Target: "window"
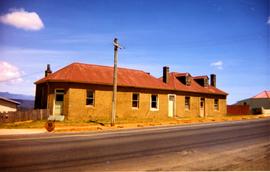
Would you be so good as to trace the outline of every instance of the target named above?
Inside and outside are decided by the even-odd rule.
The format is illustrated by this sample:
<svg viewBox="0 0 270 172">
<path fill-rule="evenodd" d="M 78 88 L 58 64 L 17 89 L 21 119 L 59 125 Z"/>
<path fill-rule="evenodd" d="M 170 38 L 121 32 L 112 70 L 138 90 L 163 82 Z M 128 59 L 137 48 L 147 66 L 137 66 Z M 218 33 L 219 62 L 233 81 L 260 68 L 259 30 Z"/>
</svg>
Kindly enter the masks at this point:
<svg viewBox="0 0 270 172">
<path fill-rule="evenodd" d="M 139 94 L 137 93 L 133 93 L 132 96 L 132 107 L 135 108 L 139 108 Z"/>
<path fill-rule="evenodd" d="M 63 94 L 56 94 L 56 101 L 63 101 L 64 97 Z"/>
<path fill-rule="evenodd" d="M 214 110 L 219 110 L 219 99 L 214 99 Z"/>
<path fill-rule="evenodd" d="M 154 109 L 158 109 L 158 96 L 156 95 L 151 95 L 151 108 Z"/>
<path fill-rule="evenodd" d="M 201 98 L 200 101 L 200 108 L 203 109 L 204 109 L 205 98 Z"/>
<path fill-rule="evenodd" d="M 55 99 L 57 99 L 54 101 L 60 101 L 58 102 L 63 101 L 64 101 L 64 90 L 55 90 L 55 97 L 56 95 Z"/>
<path fill-rule="evenodd" d="M 94 103 L 94 92 L 91 90 L 87 90 L 86 101 L 86 105 L 92 105 L 93 107 Z"/>
<path fill-rule="evenodd" d="M 190 110 L 190 97 L 185 97 L 185 108 L 186 110 Z"/>
</svg>

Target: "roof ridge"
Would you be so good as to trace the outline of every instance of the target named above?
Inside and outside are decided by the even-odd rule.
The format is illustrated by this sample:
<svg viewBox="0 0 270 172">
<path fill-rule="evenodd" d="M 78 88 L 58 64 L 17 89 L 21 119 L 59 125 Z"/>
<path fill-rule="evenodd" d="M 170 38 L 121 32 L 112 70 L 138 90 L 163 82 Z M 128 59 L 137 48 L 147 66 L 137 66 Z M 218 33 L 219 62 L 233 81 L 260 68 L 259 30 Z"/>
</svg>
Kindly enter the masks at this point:
<svg viewBox="0 0 270 172">
<path fill-rule="evenodd" d="M 261 98 L 265 97 L 266 98 L 270 98 L 269 91 L 270 93 L 270 91 L 265 90 L 261 92 L 250 98 Z M 261 95 L 261 96 L 260 97 L 260 95 Z"/>
<path fill-rule="evenodd" d="M 204 77 L 208 77 L 208 75 L 197 75 L 199 76 L 192 76 L 192 78 L 196 78 L 197 77 L 197 78 Z"/>
<path fill-rule="evenodd" d="M 95 66 L 100 67 L 113 68 L 113 66 L 104 65 L 100 65 L 88 63 L 86 63 L 75 62 L 69 65 L 71 65 L 75 64 L 82 65 Z M 119 69 L 130 70 L 142 72 L 147 73 L 149 73 L 142 70 L 134 69 L 133 69 L 126 67 L 118 67 L 120 66 L 116 67 Z"/>
<path fill-rule="evenodd" d="M 267 93 L 270 92 L 270 91 L 265 90 L 265 91 L 267 98 L 270 98 L 270 95 Z"/>
</svg>

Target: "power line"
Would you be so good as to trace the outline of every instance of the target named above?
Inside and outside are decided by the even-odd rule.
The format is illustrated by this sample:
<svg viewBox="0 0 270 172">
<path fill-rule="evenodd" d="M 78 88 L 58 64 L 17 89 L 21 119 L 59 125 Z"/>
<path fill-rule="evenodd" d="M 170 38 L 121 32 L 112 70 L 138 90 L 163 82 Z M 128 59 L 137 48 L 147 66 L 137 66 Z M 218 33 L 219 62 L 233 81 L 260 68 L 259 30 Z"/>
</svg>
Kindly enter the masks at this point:
<svg viewBox="0 0 270 172">
<path fill-rule="evenodd" d="M 32 76 L 37 74 L 41 74 L 45 71 L 37 71 L 35 72 L 23 75 L 16 77 L 10 78 L 5 80 L 1 80 L 0 83 L 7 82 L 18 79 L 22 78 L 26 78 L 30 76 Z M 57 65 L 53 67 L 58 68 L 63 65 Z"/>
<path fill-rule="evenodd" d="M 1 80 L 0 83 L 7 82 L 18 79 L 23 78 L 25 78 L 36 74 L 40 74 L 44 72 L 38 71 L 40 72 L 36 72 L 28 74 L 23 75 L 16 77 L 10 78 L 5 80 Z"/>
</svg>

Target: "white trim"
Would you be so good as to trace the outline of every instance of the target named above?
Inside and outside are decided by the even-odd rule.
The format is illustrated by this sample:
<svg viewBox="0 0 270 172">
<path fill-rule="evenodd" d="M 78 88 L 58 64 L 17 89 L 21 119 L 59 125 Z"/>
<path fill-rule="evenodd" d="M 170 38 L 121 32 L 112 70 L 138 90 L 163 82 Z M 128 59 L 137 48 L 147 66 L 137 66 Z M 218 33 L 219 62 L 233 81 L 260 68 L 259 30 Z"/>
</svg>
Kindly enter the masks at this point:
<svg viewBox="0 0 270 172">
<path fill-rule="evenodd" d="M 86 92 L 85 97 L 85 106 L 88 108 L 94 108 L 95 106 L 95 100 L 96 102 L 95 97 L 95 90 L 93 89 L 86 89 L 86 90 L 85 94 Z M 93 102 L 92 106 L 91 104 L 87 105 L 86 103 L 87 99 L 87 91 L 89 90 L 93 92 Z"/>
<path fill-rule="evenodd" d="M 174 98 L 174 103 L 173 110 L 173 114 L 172 118 L 176 116 L 176 95 L 174 94 L 168 94 L 168 115 L 166 116 L 170 117 L 172 116 L 169 116 L 169 106 L 170 96 L 173 96 Z"/>
<path fill-rule="evenodd" d="M 206 98 L 204 97 L 200 97 L 199 102 L 200 113 L 200 117 L 206 117 Z M 201 102 L 204 102 L 203 103 L 203 115 L 201 115 L 201 108 L 202 110 L 201 106 Z M 202 101 L 202 100 L 203 100 L 204 101 Z"/>
<path fill-rule="evenodd" d="M 131 108 L 134 110 L 138 110 L 140 107 L 140 93 L 138 92 L 132 92 L 131 95 Z M 138 107 L 133 107 L 133 94 L 138 94 Z"/>
<path fill-rule="evenodd" d="M 52 112 L 53 116 L 55 116 L 54 111 L 55 113 L 55 106 L 56 94 L 56 90 L 63 90 L 65 92 L 65 89 L 63 88 L 56 88 L 54 89 L 53 100 L 53 114 Z M 64 92 L 63 95 L 64 96 L 63 98 L 63 102 L 62 109 L 64 106 L 64 102 L 65 94 Z M 63 115 L 64 117 L 64 114 Z"/>
<path fill-rule="evenodd" d="M 159 111 L 159 95 L 157 94 L 150 94 L 150 111 Z M 152 95 L 156 95 L 157 97 L 157 108 L 152 108 Z"/>
<path fill-rule="evenodd" d="M 215 112 L 219 112 L 220 110 L 220 100 L 218 98 L 214 98 L 213 101 L 214 101 L 213 104 L 213 108 Z M 217 107 L 217 109 L 215 109 L 215 100 L 218 100 Z"/>
</svg>

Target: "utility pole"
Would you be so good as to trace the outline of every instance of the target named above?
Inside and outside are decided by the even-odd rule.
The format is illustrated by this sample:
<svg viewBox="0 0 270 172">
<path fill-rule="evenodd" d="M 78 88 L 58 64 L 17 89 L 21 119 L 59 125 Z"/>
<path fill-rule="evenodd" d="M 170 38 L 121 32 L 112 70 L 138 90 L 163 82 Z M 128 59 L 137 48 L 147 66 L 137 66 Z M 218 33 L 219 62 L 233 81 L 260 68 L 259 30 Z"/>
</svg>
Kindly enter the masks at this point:
<svg viewBox="0 0 270 172">
<path fill-rule="evenodd" d="M 120 46 L 119 46 L 117 38 L 115 38 L 113 42 L 114 46 L 114 65 L 113 82 L 113 90 L 112 103 L 112 107 L 111 122 L 111 126 L 114 126 L 115 124 L 116 108 L 117 91 L 117 71 L 118 55 L 118 48 L 122 49 L 121 48 Z"/>
</svg>

